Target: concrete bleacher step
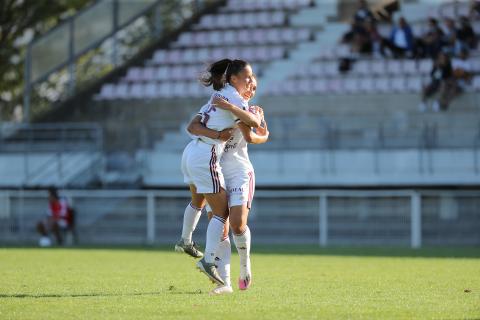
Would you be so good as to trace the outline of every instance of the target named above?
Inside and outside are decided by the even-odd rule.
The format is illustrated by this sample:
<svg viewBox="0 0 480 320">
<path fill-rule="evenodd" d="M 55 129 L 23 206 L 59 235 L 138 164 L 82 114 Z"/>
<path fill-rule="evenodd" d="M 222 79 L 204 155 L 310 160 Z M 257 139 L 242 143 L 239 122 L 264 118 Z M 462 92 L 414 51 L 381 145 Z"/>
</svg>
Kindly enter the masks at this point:
<svg viewBox="0 0 480 320">
<path fill-rule="evenodd" d="M 74 153 L 63 155 L 58 160 L 54 155 L 54 161 L 52 161 L 42 168 L 38 168 L 37 174 L 27 181 L 28 185 L 38 186 L 61 185 L 69 184 L 77 177 L 84 173 L 83 180 L 89 182 L 85 178 L 85 174 L 88 174 L 88 170 L 98 156 L 96 153 Z M 60 164 L 57 162 L 60 161 Z"/>
<path fill-rule="evenodd" d="M 317 95 L 309 95 L 283 96 L 276 96 L 262 97 L 258 100 L 258 104 L 264 108 L 266 116 L 273 113 L 276 115 L 296 113 L 313 113 L 339 115 L 359 115 L 394 114 L 404 112 L 411 113 L 417 115 L 421 114 L 417 108 L 421 100 L 419 94 L 392 94 L 387 95 L 383 94 L 375 94 L 335 95 L 331 94 Z M 480 111 L 479 95 L 474 93 L 468 93 L 459 96 L 453 100 L 448 110 L 445 114 L 459 113 L 460 112 L 474 114 Z M 428 112 L 427 115 L 432 115 L 432 112 Z"/>
<path fill-rule="evenodd" d="M 337 9 L 335 1 L 327 0 L 329 1 L 316 1 L 316 6 L 305 8 L 294 14 L 290 18 L 290 22 L 292 26 L 301 27 L 308 27 L 315 32 L 313 41 L 306 43 L 301 43 L 294 49 L 289 52 L 289 59 L 278 60 L 271 63 L 264 69 L 261 80 L 262 86 L 259 86 L 259 95 L 264 90 L 268 90 L 268 86 L 272 83 L 283 80 L 297 68 L 298 64 L 309 60 L 316 56 L 322 46 L 336 43 L 339 30 L 344 28 L 343 24 L 331 23 L 327 23 L 328 16 L 336 16 Z M 316 30 L 322 29 L 320 32 Z"/>
<path fill-rule="evenodd" d="M 329 18 L 336 18 L 337 14 L 337 1 L 331 0 L 314 0 L 314 6 L 302 9 L 295 15 L 290 19 L 290 23 L 294 26 L 320 27 L 324 25 L 328 22 Z"/>
<path fill-rule="evenodd" d="M 274 85 L 291 75 L 298 67 L 315 58 L 323 47 L 328 46 L 333 46 L 338 40 L 338 32 L 341 30 L 346 30 L 348 26 L 341 23 L 330 23 L 321 31 L 316 32 L 313 41 L 299 44 L 296 48 L 291 50 L 288 59 L 275 61 L 268 65 L 264 70 L 258 92 L 260 96 L 265 92 L 269 90 L 269 86 Z"/>
<path fill-rule="evenodd" d="M 182 129 L 178 131 L 170 131 L 166 132 L 162 140 L 159 141 L 155 144 L 154 149 L 161 150 L 175 150 L 180 148 L 182 149 L 189 143 L 191 139 L 183 128 L 186 126 L 182 125 Z"/>
<path fill-rule="evenodd" d="M 397 17 L 400 14 L 408 19 L 406 20 L 410 22 L 424 21 L 426 17 L 432 16 L 436 16 L 437 12 L 437 8 L 439 4 L 447 1 L 443 0 L 437 0 L 433 1 L 429 0 L 418 0 L 409 2 L 403 1 L 401 8 L 401 12 L 397 13 Z"/>
<path fill-rule="evenodd" d="M 0 185 L 16 185 L 39 186 L 62 185 L 75 183 L 83 185 L 89 182 L 93 175 L 97 172 L 96 168 L 92 168 L 96 163 L 99 157 L 99 153 L 77 152 L 73 152 L 59 155 L 55 153 L 12 154 L 5 154 L 0 157 L 0 174 L 2 177 Z"/>
</svg>

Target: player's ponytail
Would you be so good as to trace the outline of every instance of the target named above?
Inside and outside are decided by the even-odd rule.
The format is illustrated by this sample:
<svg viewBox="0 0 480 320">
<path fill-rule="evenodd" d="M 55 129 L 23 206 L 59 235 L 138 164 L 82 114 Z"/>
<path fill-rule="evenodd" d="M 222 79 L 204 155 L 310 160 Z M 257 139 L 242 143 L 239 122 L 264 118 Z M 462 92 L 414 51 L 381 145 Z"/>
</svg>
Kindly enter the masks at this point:
<svg viewBox="0 0 480 320">
<path fill-rule="evenodd" d="M 200 78 L 200 82 L 207 87 L 212 85 L 214 90 L 219 91 L 224 87 L 226 83 L 229 83 L 232 75 L 235 75 L 242 71 L 249 63 L 243 60 L 238 60 L 222 59 L 210 65 L 205 74 Z"/>
</svg>

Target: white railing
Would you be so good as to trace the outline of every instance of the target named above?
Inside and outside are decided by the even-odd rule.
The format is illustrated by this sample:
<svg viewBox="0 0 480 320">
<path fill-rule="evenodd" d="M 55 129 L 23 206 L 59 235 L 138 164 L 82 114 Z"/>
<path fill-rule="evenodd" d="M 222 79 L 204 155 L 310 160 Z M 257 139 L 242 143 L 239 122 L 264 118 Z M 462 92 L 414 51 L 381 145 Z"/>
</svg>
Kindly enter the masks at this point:
<svg viewBox="0 0 480 320">
<path fill-rule="evenodd" d="M 257 231 L 257 239 L 262 234 L 264 243 L 278 243 L 279 239 L 288 243 L 293 239 L 298 243 L 317 243 L 321 246 L 338 245 L 338 227 L 351 229 L 352 233 L 340 239 L 342 244 L 362 244 L 361 240 L 367 239 L 367 244 L 392 244 L 409 245 L 413 248 L 420 248 L 425 242 L 425 231 L 441 235 L 440 239 L 427 239 L 426 244 L 457 244 L 480 245 L 480 237 L 478 232 L 480 225 L 480 213 L 477 208 L 480 203 L 480 191 L 424 190 L 292 190 L 285 191 L 270 190 L 261 190 L 256 193 L 251 215 L 251 221 Z M 190 199 L 188 191 L 165 190 L 161 191 L 137 190 L 66 190 L 61 194 L 73 200 L 73 204 L 77 211 L 77 222 L 81 243 L 92 244 L 141 244 L 172 243 L 179 234 L 183 209 Z M 36 238 L 34 222 L 41 218 L 47 206 L 46 191 L 5 190 L 0 192 L 0 243 L 32 243 Z M 308 211 L 308 220 L 303 227 L 310 228 L 319 238 L 296 238 L 292 235 L 296 227 L 286 222 L 282 224 L 282 218 L 293 219 Z M 404 235 L 396 238 L 382 238 L 381 231 L 398 228 L 398 216 Z M 357 200 L 372 202 L 363 211 L 378 211 L 366 220 L 360 208 L 355 204 Z M 439 219 L 438 228 L 446 225 L 454 234 L 437 229 L 437 225 L 430 222 L 426 229 L 422 220 L 428 215 L 429 221 Z M 279 227 L 269 237 L 260 231 L 271 226 L 269 221 L 280 221 Z M 429 208 L 423 203 L 423 199 L 434 199 L 435 205 Z M 288 209 L 285 214 L 284 202 L 297 207 L 297 211 Z M 91 239 L 81 234 L 89 231 L 93 233 Z M 334 202 L 339 199 L 345 199 L 345 204 L 339 205 Z M 375 204 L 376 199 L 382 199 L 383 204 Z M 346 215 L 352 220 L 338 220 Z M 447 211 L 447 217 L 438 217 L 438 216 Z M 394 198 L 402 201 L 401 206 Z M 124 223 L 115 226 L 116 221 Z M 391 221 L 384 220 L 390 216 Z M 358 220 L 363 222 L 359 227 Z"/>
</svg>

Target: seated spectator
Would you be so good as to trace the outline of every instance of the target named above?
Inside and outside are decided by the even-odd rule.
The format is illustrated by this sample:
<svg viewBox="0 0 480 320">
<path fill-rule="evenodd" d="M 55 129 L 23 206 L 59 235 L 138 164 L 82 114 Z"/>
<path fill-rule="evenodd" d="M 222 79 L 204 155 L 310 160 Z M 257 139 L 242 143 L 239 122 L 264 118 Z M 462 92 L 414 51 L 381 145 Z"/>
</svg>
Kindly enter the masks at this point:
<svg viewBox="0 0 480 320">
<path fill-rule="evenodd" d="M 457 30 L 455 24 L 455 20 L 454 20 L 451 18 L 445 18 L 444 21 L 445 28 L 443 37 L 445 42 L 451 42 L 452 38 L 457 36 Z"/>
<path fill-rule="evenodd" d="M 373 54 L 374 57 L 379 57 L 383 55 L 385 55 L 384 50 L 384 43 L 385 39 L 382 37 L 378 31 L 376 23 L 374 20 L 368 20 L 365 22 L 366 30 L 367 34 L 368 32 L 368 40 L 369 52 Z"/>
<path fill-rule="evenodd" d="M 392 53 L 395 58 L 398 58 L 406 56 L 411 57 L 413 56 L 414 43 L 414 39 L 412 30 L 405 19 L 406 18 L 400 17 L 398 21 L 398 25 L 393 28 L 390 35 L 389 39 L 384 41 L 385 45 Z"/>
<path fill-rule="evenodd" d="M 342 39 L 342 43 L 350 44 L 352 53 L 356 54 L 363 53 L 371 53 L 371 48 L 369 39 L 369 35 L 365 27 L 363 22 L 353 21 L 351 25 L 351 29 L 346 33 L 344 35 Z"/>
<path fill-rule="evenodd" d="M 460 93 L 464 91 L 470 83 L 472 79 L 472 73 L 473 69 L 469 59 L 468 51 L 465 49 L 460 52 L 460 53 L 458 58 L 453 58 L 452 63 L 453 75 L 456 81 L 457 89 L 457 93 Z"/>
<path fill-rule="evenodd" d="M 441 52 L 438 56 L 434 63 L 432 70 L 430 74 L 431 78 L 431 82 L 423 88 L 422 101 L 418 108 L 423 112 L 427 110 L 427 104 L 429 99 L 438 92 L 440 96 L 440 101 L 434 100 L 432 104 L 432 110 L 436 112 L 447 109 L 450 102 L 456 94 L 457 88 L 452 69 L 450 58 L 445 53 Z"/>
<path fill-rule="evenodd" d="M 358 3 L 358 7 L 355 13 L 354 17 L 354 21 L 360 23 L 362 23 L 367 20 L 371 20 L 375 19 L 370 9 L 366 0 L 359 0 Z"/>
<path fill-rule="evenodd" d="M 448 38 L 448 42 L 446 39 L 444 44 L 443 51 L 453 57 L 455 56 L 459 56 L 460 55 L 462 51 L 467 50 L 468 52 L 468 46 L 463 42 L 459 40 L 456 33 L 454 33 Z"/>
<path fill-rule="evenodd" d="M 45 218 L 37 223 L 37 229 L 41 236 L 39 243 L 42 246 L 51 246 L 50 234 L 53 233 L 56 239 L 58 245 L 62 245 L 63 243 L 62 231 L 67 230 L 71 230 L 73 227 L 73 211 L 71 207 L 70 208 L 67 201 L 64 197 L 59 197 L 57 189 L 52 187 L 48 190 L 49 196 L 49 207 Z"/>
<path fill-rule="evenodd" d="M 368 31 L 366 29 L 365 22 L 368 21 L 374 20 L 374 17 L 370 9 L 366 0 L 358 0 L 358 7 L 354 15 L 350 30 L 343 35 L 342 39 L 342 43 L 350 44 L 352 53 L 356 54 L 363 53 L 371 53 L 371 44 L 370 44 Z"/>
<path fill-rule="evenodd" d="M 434 18 L 429 18 L 428 23 L 427 31 L 417 41 L 416 45 L 417 57 L 425 57 L 436 58 L 442 49 L 444 45 L 444 32 L 440 27 L 437 20 Z"/>
<path fill-rule="evenodd" d="M 426 35 L 433 34 L 434 32 L 438 32 L 443 38 L 444 33 L 439 24 L 437 19 L 432 17 L 431 16 L 428 20 L 427 25 L 427 30 L 425 34 Z"/>
<path fill-rule="evenodd" d="M 477 39 L 474 31 L 469 20 L 467 16 L 462 16 L 460 19 L 460 27 L 457 31 L 457 38 L 464 43 L 470 48 L 468 49 L 475 49 L 477 46 Z"/>
<path fill-rule="evenodd" d="M 480 1 L 478 0 L 471 0 L 470 7 L 470 15 L 472 18 L 473 19 L 478 19 L 480 16 Z"/>
</svg>

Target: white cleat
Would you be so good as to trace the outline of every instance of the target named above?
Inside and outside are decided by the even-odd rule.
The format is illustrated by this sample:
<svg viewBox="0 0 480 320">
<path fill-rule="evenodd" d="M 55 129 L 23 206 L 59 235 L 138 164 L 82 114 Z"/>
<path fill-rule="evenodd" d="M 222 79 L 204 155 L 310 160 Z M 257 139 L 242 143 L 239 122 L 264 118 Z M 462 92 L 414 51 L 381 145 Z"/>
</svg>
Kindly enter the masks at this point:
<svg viewBox="0 0 480 320">
<path fill-rule="evenodd" d="M 229 294 L 233 293 L 233 290 L 231 286 L 223 285 L 225 286 L 219 286 L 214 289 L 209 293 L 212 295 L 216 295 Z"/>
</svg>

